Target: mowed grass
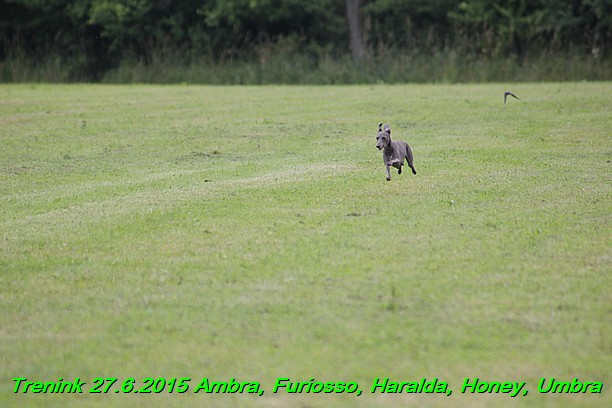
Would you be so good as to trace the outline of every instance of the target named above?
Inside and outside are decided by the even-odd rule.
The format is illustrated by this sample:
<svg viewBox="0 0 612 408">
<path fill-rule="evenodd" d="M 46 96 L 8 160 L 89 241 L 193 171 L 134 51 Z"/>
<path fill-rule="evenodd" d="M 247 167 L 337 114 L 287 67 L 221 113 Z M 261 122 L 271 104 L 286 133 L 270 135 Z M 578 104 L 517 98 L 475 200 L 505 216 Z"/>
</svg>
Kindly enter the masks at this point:
<svg viewBox="0 0 612 408">
<path fill-rule="evenodd" d="M 57 85 L 0 85 L 0 406 L 116 406 L 383 407 L 406 406 L 608 406 L 611 401 L 612 140 L 612 83 L 583 83 L 297 87 L 287 86 L 245 87 Z M 192 378 L 188 393 L 134 394 L 87 394 L 12 394 L 15 376 L 37 381 L 82 378 L 90 389 L 96 377 L 136 378 L 138 386 L 145 377 Z M 413 148 L 418 175 L 392 173 L 392 182 L 386 182 L 381 154 L 374 146 L 378 122 L 389 123 L 395 138 L 407 140 Z M 376 376 L 403 382 L 437 378 L 449 383 L 453 396 L 370 394 Z M 363 395 L 272 393 L 278 376 L 298 381 L 358 381 Z M 215 381 L 260 381 L 265 396 L 193 394 L 192 389 L 205 377 Z M 465 377 L 489 381 L 527 381 L 528 397 L 460 393 Z M 539 394 L 539 378 L 604 382 L 602 394 Z M 503 91 L 511 90 L 522 99 L 503 104 Z"/>
</svg>

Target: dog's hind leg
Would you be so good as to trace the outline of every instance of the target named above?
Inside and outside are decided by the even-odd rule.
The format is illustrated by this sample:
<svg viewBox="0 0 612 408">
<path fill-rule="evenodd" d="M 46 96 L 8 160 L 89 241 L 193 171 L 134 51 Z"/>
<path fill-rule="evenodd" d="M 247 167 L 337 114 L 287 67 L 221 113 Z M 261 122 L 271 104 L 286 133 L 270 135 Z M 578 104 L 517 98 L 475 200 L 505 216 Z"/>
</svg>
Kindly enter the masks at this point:
<svg viewBox="0 0 612 408">
<path fill-rule="evenodd" d="M 408 162 L 408 166 L 412 169 L 412 172 L 415 176 L 417 173 L 413 163 L 413 154 L 411 149 L 407 143 L 406 146 L 406 161 Z"/>
</svg>

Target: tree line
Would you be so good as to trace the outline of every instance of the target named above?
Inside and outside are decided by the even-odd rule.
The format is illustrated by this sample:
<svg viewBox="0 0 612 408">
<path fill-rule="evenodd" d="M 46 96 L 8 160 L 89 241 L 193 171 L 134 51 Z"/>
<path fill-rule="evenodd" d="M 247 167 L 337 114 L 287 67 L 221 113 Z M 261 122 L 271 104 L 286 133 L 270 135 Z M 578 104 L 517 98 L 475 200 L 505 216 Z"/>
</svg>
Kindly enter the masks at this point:
<svg viewBox="0 0 612 408">
<path fill-rule="evenodd" d="M 519 60 L 530 54 L 544 52 L 561 53 L 570 51 L 597 59 L 607 59 L 612 41 L 612 0 L 253 0 L 0 0 L 0 63 L 17 58 L 33 61 L 55 58 L 68 63 L 77 79 L 96 80 L 128 57 L 145 63 L 159 53 L 172 56 L 178 64 L 206 61 L 213 64 L 257 59 L 280 46 L 315 60 L 321 56 L 350 56 L 357 63 L 374 63 L 382 55 L 396 52 L 425 54 L 451 50 L 474 58 L 511 57 Z"/>
</svg>

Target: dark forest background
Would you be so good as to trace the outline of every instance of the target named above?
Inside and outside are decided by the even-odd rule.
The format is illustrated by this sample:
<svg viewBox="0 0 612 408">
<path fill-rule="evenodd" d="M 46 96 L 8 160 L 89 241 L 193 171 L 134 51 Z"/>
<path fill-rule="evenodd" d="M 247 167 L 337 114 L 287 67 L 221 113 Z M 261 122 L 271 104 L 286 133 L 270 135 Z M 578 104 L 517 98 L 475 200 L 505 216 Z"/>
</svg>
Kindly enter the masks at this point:
<svg viewBox="0 0 612 408">
<path fill-rule="evenodd" d="M 608 80 L 612 78 L 612 0 L 254 0 L 0 0 L 0 81 L 172 82 L 217 83 L 329 83 L 501 81 L 516 80 Z"/>
</svg>

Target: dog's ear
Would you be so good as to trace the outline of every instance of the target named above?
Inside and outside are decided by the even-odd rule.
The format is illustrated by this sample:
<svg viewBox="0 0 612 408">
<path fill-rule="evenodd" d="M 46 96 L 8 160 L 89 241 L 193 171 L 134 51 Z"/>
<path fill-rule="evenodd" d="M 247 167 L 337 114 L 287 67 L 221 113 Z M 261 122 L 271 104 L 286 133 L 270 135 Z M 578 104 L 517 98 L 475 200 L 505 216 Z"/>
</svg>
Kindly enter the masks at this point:
<svg viewBox="0 0 612 408">
<path fill-rule="evenodd" d="M 384 126 L 384 131 L 390 135 L 391 134 L 391 130 L 389 126 L 387 125 Z"/>
<path fill-rule="evenodd" d="M 379 133 L 380 131 L 381 133 L 383 124 L 381 121 L 378 126 Z"/>
</svg>

